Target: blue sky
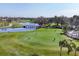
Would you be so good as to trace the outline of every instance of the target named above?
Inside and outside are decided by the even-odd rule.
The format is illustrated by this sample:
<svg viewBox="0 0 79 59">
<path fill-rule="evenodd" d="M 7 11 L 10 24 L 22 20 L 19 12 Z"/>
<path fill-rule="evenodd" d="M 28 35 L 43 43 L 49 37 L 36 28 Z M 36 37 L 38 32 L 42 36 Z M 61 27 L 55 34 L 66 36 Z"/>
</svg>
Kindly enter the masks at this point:
<svg viewBox="0 0 79 59">
<path fill-rule="evenodd" d="M 69 3 L 3 3 L 5 4 L 1 3 L 3 4 L 0 3 L 0 16 L 11 16 L 15 17 L 13 16 L 20 17 L 36 17 L 41 16 L 48 17 L 52 17 L 56 15 L 58 16 L 62 16 L 62 15 L 70 17 L 71 16 L 75 15 L 79 15 L 79 4 L 75 3 L 67 4 Z"/>
</svg>

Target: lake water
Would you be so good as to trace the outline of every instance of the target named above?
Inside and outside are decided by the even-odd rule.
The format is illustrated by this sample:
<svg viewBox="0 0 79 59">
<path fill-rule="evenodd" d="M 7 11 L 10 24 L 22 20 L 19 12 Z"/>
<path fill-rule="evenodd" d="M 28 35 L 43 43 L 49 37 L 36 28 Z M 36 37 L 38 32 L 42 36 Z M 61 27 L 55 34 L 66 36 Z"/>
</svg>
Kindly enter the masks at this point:
<svg viewBox="0 0 79 59">
<path fill-rule="evenodd" d="M 27 26 L 25 25 L 31 26 L 35 26 L 35 27 L 27 28 L 4 28 L 0 29 L 0 32 L 16 32 L 29 31 L 36 30 L 36 27 L 37 26 L 39 26 L 35 23 L 36 24 L 32 23 L 24 23 L 23 25 L 23 23 L 20 25 Z"/>
<path fill-rule="evenodd" d="M 4 29 L 0 29 L 0 32 L 17 32 L 28 31 L 37 30 L 34 28 L 6 28 Z"/>
</svg>

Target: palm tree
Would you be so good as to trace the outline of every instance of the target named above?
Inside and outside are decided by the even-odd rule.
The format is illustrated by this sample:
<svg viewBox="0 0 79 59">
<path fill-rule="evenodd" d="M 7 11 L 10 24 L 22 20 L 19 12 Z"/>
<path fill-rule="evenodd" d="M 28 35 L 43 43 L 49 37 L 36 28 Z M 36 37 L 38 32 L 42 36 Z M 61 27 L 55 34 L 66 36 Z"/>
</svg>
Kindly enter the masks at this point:
<svg viewBox="0 0 79 59">
<path fill-rule="evenodd" d="M 77 51 L 79 51 L 79 47 L 76 47 L 75 51 Z M 75 56 L 76 56 L 76 52 L 75 52 Z"/>
<path fill-rule="evenodd" d="M 59 41 L 60 53 L 60 57 L 62 53 L 62 48 L 67 46 L 67 41 L 65 40 L 61 41 Z"/>
<path fill-rule="evenodd" d="M 61 41 L 59 41 L 60 53 L 60 57 L 62 53 L 62 46 L 63 42 Z"/>
<path fill-rule="evenodd" d="M 72 46 L 71 48 L 70 44 L 67 44 L 67 48 L 68 48 L 67 54 L 69 55 L 72 50 Z"/>
<path fill-rule="evenodd" d="M 59 20 L 57 16 L 54 17 L 56 25 L 58 26 L 59 22 Z"/>
<path fill-rule="evenodd" d="M 67 54 L 69 55 L 72 50 L 72 47 L 66 40 L 61 40 L 63 41 L 59 41 L 60 53 L 60 57 L 62 53 L 62 48 L 65 47 L 68 49 Z M 75 49 L 75 45 L 73 45 L 73 46 Z"/>
<path fill-rule="evenodd" d="M 75 51 L 74 56 L 76 56 L 76 44 L 71 41 L 70 44 L 72 48 L 74 48 Z"/>
</svg>

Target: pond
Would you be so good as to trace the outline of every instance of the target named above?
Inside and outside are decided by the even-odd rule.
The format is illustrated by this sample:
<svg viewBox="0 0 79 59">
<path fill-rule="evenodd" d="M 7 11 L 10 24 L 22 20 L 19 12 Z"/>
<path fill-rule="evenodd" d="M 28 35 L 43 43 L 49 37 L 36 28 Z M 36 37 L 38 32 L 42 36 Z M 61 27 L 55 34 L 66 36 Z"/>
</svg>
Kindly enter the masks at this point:
<svg viewBox="0 0 79 59">
<path fill-rule="evenodd" d="M 26 31 L 37 30 L 34 28 L 27 28 L 29 29 L 25 28 L 3 28 L 5 29 L 0 29 L 0 32 L 19 32 Z"/>
<path fill-rule="evenodd" d="M 24 23 L 24 24 L 22 22 L 21 26 L 23 24 L 23 26 L 25 26 L 25 28 L 21 27 L 23 28 L 2 28 L 1 27 L 0 32 L 16 32 L 29 31 L 36 30 L 37 24 L 36 26 L 36 22 L 35 24 L 33 23 Z"/>
</svg>

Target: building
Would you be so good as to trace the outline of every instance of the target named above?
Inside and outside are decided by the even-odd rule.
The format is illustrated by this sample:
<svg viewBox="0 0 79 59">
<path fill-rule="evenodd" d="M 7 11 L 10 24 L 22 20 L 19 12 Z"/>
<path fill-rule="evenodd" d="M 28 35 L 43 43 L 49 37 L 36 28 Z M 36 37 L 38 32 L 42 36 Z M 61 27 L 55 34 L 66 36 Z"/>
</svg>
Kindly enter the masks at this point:
<svg viewBox="0 0 79 59">
<path fill-rule="evenodd" d="M 22 27 L 24 28 L 35 29 L 37 29 L 40 25 L 36 23 L 32 23 L 29 22 L 25 23 L 19 23 L 24 26 Z"/>
</svg>

